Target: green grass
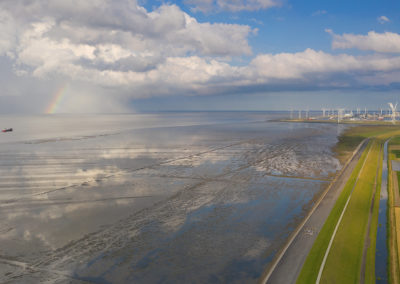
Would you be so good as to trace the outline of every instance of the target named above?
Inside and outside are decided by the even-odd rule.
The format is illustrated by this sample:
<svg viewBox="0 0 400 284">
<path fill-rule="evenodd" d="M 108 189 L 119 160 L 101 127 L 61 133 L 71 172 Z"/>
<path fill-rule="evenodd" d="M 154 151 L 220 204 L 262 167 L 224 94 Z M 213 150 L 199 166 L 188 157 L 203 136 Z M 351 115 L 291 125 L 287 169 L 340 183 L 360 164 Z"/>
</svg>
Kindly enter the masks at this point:
<svg viewBox="0 0 400 284">
<path fill-rule="evenodd" d="M 383 155 L 380 155 L 378 164 L 379 166 L 379 171 L 377 181 L 377 186 L 375 194 L 373 214 L 372 216 L 369 234 L 369 238 L 370 242 L 367 252 L 366 264 L 365 273 L 365 283 L 369 283 L 371 284 L 376 283 L 375 270 L 376 243 L 377 230 L 378 226 L 379 208 L 380 198 L 380 194 L 382 178 L 382 165 Z M 383 146 L 382 149 L 383 152 Z"/>
<path fill-rule="evenodd" d="M 375 140 L 372 143 L 371 150 L 364 167 L 359 176 L 359 179 L 355 187 L 351 198 L 333 242 L 331 249 L 329 253 L 321 279 L 321 283 L 358 283 L 360 279 L 360 274 L 363 251 L 364 243 L 369 215 L 369 211 L 371 202 L 376 173 L 376 168 L 378 163 L 381 144 Z"/>
<path fill-rule="evenodd" d="M 398 180 L 400 181 L 400 176 L 400 172 L 396 172 Z M 398 190 L 400 190 L 400 182 L 398 183 Z"/>
<path fill-rule="evenodd" d="M 392 145 L 400 145 L 400 136 L 396 136 L 398 137 L 393 137 L 390 142 L 389 144 Z"/>
<path fill-rule="evenodd" d="M 395 125 L 390 121 L 384 121 L 364 120 L 358 120 L 360 121 L 354 120 L 340 120 L 340 124 L 358 125 L 377 126 L 394 126 L 398 125 L 398 121 Z M 315 123 L 334 124 L 338 124 L 337 119 L 328 120 L 314 119 L 309 120 L 309 119 L 302 118 L 300 119 L 282 119 L 278 121 L 287 122 L 292 122 L 311 123 Z"/>
<path fill-rule="evenodd" d="M 389 283 L 398 283 L 398 278 L 400 274 L 399 269 L 398 255 L 397 246 L 397 242 L 398 242 L 396 234 L 397 234 L 396 229 L 397 229 L 395 223 L 396 221 L 393 203 L 394 195 L 393 197 L 394 191 L 392 177 L 392 169 L 390 161 L 388 164 L 389 169 L 388 176 L 388 207 L 388 211 L 387 211 L 389 223 L 387 227 L 388 231 L 388 237 L 389 259 Z M 390 140 L 389 145 L 400 145 L 400 135 Z M 389 161 L 396 159 L 394 152 L 389 150 L 389 158 L 388 156 Z"/>
<path fill-rule="evenodd" d="M 348 159 L 351 153 L 361 141 L 367 137 L 374 137 L 379 136 L 380 139 L 373 139 L 363 153 L 322 228 L 305 262 L 296 283 L 315 283 L 321 264 L 332 234 L 358 174 L 372 142 L 375 145 L 371 157 L 369 157 L 358 184 L 355 189 L 334 241 L 331 251 L 326 264 L 321 283 L 329 282 L 342 283 L 353 283 L 359 280 L 364 243 L 372 198 L 373 188 L 375 180 L 377 163 L 381 168 L 382 155 L 379 155 L 379 150 L 385 140 L 394 135 L 399 135 L 399 126 L 362 126 L 348 128 L 339 138 L 339 142 L 334 149 L 339 157 Z M 380 169 L 377 181 L 377 192 L 376 190 L 370 230 L 368 234 L 370 239 L 370 245 L 367 251 L 365 283 L 375 283 L 375 273 L 374 269 L 375 263 L 376 232 L 378 223 L 381 171 Z M 390 142 L 400 142 L 400 136 Z M 338 275 L 340 279 L 336 281 L 332 280 Z"/>
<path fill-rule="evenodd" d="M 370 125 L 359 125 L 357 126 L 351 127 L 347 129 L 343 132 L 341 136 L 348 136 L 353 137 L 360 136 L 364 138 L 369 137 L 376 136 L 388 133 L 392 131 L 398 131 L 400 128 L 399 126 L 387 125 L 374 126 Z"/>
<path fill-rule="evenodd" d="M 355 150 L 355 149 L 365 137 L 360 135 L 348 135 L 344 134 L 340 136 L 339 135 L 337 144 L 334 148 L 335 153 L 336 152 L 338 157 L 343 163 L 345 159 L 347 159 L 351 152 Z"/>
<path fill-rule="evenodd" d="M 318 235 L 310 252 L 304 264 L 301 272 L 297 280 L 297 283 L 315 283 L 318 275 L 318 271 L 323 259 L 324 255 L 329 243 L 330 239 L 344 206 L 351 191 L 357 178 L 359 172 L 366 157 L 368 151 L 371 146 L 370 142 L 366 149 L 360 158 L 355 168 L 345 186 L 334 206 L 323 227 Z"/>
<path fill-rule="evenodd" d="M 336 154 L 338 159 L 343 163 L 349 158 L 351 154 L 361 141 L 366 138 L 380 135 L 385 133 L 389 131 L 398 130 L 399 128 L 398 126 L 388 125 L 381 126 L 361 125 L 351 127 L 345 130 L 338 138 L 338 142 L 333 150 Z"/>
<path fill-rule="evenodd" d="M 392 150 L 392 152 L 395 156 L 396 158 L 400 158 L 400 150 Z"/>
</svg>

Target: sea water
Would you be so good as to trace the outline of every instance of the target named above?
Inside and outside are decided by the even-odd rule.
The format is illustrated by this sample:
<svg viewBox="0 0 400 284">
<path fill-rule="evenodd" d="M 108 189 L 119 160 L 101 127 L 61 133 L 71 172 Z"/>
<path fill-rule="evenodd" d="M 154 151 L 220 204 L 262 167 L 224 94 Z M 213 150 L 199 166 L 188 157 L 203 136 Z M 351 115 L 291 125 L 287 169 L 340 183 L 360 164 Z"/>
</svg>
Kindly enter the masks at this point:
<svg viewBox="0 0 400 284">
<path fill-rule="evenodd" d="M 0 127 L 14 127 L 14 132 L 1 133 L 0 140 L 0 282 L 12 281 L 33 282 L 67 282 L 75 279 L 88 280 L 97 283 L 183 283 L 256 282 L 293 231 L 341 167 L 331 151 L 343 126 L 312 123 L 290 123 L 273 121 L 288 113 L 246 112 L 196 112 L 111 115 L 70 115 L 0 116 Z"/>
</svg>

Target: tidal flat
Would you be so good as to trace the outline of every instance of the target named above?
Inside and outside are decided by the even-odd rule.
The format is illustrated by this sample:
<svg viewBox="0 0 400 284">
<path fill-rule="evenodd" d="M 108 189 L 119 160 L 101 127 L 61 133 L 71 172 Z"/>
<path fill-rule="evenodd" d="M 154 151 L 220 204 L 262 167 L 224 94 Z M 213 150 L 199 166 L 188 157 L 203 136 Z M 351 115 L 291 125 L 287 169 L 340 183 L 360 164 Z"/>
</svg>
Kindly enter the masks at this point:
<svg viewBox="0 0 400 284">
<path fill-rule="evenodd" d="M 83 281 L 98 283 L 256 283 L 287 239 L 341 167 L 332 150 L 338 140 L 338 135 L 348 126 L 336 125 L 279 122 L 269 121 L 283 115 L 274 113 L 217 112 L 213 113 L 175 113 L 131 115 L 91 115 L 3 116 L 0 121 L 15 130 L 0 137 L 0 282 L 31 283 L 79 283 Z"/>
</svg>

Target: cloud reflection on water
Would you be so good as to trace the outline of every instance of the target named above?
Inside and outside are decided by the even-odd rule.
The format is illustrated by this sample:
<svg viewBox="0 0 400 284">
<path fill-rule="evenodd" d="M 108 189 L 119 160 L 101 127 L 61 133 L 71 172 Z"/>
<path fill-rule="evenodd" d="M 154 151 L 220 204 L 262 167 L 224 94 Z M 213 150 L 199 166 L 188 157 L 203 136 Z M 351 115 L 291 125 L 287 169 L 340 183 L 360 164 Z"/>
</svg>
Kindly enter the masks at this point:
<svg viewBox="0 0 400 284">
<path fill-rule="evenodd" d="M 154 282 L 166 279 L 171 282 L 188 281 L 195 272 L 200 282 L 230 281 L 234 273 L 237 281 L 256 281 L 279 247 L 328 182 L 330 175 L 341 167 L 329 148 L 336 142 L 336 126 L 309 126 L 267 122 L 259 123 L 161 128 L 124 131 L 113 135 L 99 136 L 84 140 L 53 140 L 37 144 L 3 144 L 0 155 L 6 158 L 0 161 L 0 173 L 8 178 L 0 183 L 0 199 L 1 227 L 10 229 L 0 234 L 0 248 L 5 256 L 27 262 L 42 268 L 74 272 L 78 278 L 117 282 L 121 281 Z M 236 269 L 241 269 L 242 273 L 235 275 Z M 12 151 L 13 157 L 7 156 Z"/>
</svg>

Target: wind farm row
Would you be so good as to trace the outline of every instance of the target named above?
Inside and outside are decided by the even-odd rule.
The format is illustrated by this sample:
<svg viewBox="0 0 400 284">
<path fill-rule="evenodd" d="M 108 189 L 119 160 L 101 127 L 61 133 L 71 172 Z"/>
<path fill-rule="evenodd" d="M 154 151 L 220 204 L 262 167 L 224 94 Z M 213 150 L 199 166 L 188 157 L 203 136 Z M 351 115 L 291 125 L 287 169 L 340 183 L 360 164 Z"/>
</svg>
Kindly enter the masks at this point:
<svg viewBox="0 0 400 284">
<path fill-rule="evenodd" d="M 389 108 L 385 109 L 381 108 L 378 110 L 369 110 L 366 108 L 363 109 L 359 108 L 354 109 L 340 108 L 321 108 L 321 110 L 304 110 L 298 109 L 299 110 L 290 109 L 290 120 L 294 121 L 321 120 L 325 121 L 330 120 L 339 122 L 346 121 L 391 121 L 393 124 L 398 118 L 400 116 L 396 109 L 398 103 L 394 104 L 390 102 L 388 104 Z"/>
</svg>

